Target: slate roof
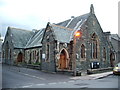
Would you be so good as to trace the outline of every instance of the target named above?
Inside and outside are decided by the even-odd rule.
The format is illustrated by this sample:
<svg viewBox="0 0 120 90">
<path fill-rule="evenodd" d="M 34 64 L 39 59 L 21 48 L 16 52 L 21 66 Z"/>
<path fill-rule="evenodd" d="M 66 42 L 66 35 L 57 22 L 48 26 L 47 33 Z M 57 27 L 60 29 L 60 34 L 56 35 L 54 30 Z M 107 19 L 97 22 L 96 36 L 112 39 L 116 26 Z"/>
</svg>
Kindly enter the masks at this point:
<svg viewBox="0 0 120 90">
<path fill-rule="evenodd" d="M 80 26 L 84 23 L 87 18 L 88 18 L 89 14 L 85 14 L 77 17 L 72 18 L 74 19 L 69 19 L 67 20 L 54 25 L 55 24 L 50 24 L 51 28 L 52 27 L 55 37 L 56 40 L 60 42 L 67 43 L 69 43 L 71 41 L 73 32 L 79 28 L 81 28 L 78 26 Z M 33 47 L 42 46 L 41 42 L 43 37 L 43 34 L 45 30 L 44 28 L 38 31 L 38 32 L 33 35 L 33 37 L 31 37 L 29 41 L 28 41 L 26 46 L 25 47 L 25 48 L 29 48 Z"/>
<path fill-rule="evenodd" d="M 52 27 L 53 32 L 55 36 L 55 40 L 60 41 L 58 42 L 69 43 L 71 40 L 71 35 L 73 31 L 73 29 L 66 28 L 61 26 L 51 24 L 50 26 Z"/>
<path fill-rule="evenodd" d="M 120 51 L 119 47 L 120 43 L 120 36 L 119 38 L 118 34 L 111 34 L 111 38 L 117 41 L 116 42 L 116 43 L 111 41 L 113 47 L 116 52 L 119 52 Z"/>
<path fill-rule="evenodd" d="M 54 25 L 55 24 L 51 24 L 53 30 L 55 35 L 55 39 L 60 42 L 66 43 L 70 43 L 71 39 L 72 40 L 74 32 L 77 30 L 80 30 L 81 27 L 90 15 L 90 13 L 87 13 L 89 14 L 85 14 L 77 17 L 72 18 L 62 22 L 58 23 Z"/>
<path fill-rule="evenodd" d="M 90 13 L 89 13 L 76 17 L 72 18 L 62 22 L 55 24 L 58 25 L 65 27 L 70 28 L 75 30 L 80 28 L 81 26 L 87 19 L 90 15 Z"/>
<path fill-rule="evenodd" d="M 118 34 L 111 34 L 111 36 L 112 38 L 117 40 L 120 41 L 120 36 L 119 38 Z"/>
<path fill-rule="evenodd" d="M 19 48 L 24 48 L 26 45 L 31 36 L 35 33 L 34 32 L 27 30 L 20 29 L 16 28 L 9 27 L 10 33 L 12 34 L 10 34 L 12 38 L 12 42 L 14 47 Z"/>
<path fill-rule="evenodd" d="M 86 21 L 90 14 L 88 14 L 90 13 L 86 14 L 76 17 L 72 18 L 62 22 L 58 23 L 54 25 L 55 24 L 50 24 L 54 33 L 55 37 L 56 40 L 60 42 L 67 43 L 68 43 L 72 40 L 73 34 L 77 29 L 81 29 L 80 28 L 85 21 Z M 12 28 L 10 27 L 12 37 L 12 41 L 14 45 L 14 47 L 21 48 L 28 48 L 42 46 L 41 41 L 43 37 L 43 34 L 45 30 L 44 28 L 35 33 L 31 31 L 27 30 L 20 29 L 16 28 Z"/>
<path fill-rule="evenodd" d="M 2 50 L 2 39 L 0 37 L 0 53 Z"/>
<path fill-rule="evenodd" d="M 25 48 L 29 48 L 33 47 L 42 46 L 41 42 L 43 35 L 43 34 L 45 30 L 44 28 L 38 31 L 38 32 L 34 34 L 34 36 L 30 38 L 30 39 L 25 47 Z"/>
</svg>

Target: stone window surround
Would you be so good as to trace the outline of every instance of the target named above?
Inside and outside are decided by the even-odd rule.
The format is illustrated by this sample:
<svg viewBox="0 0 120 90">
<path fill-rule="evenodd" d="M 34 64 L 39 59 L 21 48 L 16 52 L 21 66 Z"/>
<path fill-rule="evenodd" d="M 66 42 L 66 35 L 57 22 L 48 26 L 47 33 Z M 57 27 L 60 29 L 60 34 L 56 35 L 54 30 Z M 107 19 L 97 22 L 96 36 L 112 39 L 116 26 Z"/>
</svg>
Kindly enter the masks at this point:
<svg viewBox="0 0 120 90">
<path fill-rule="evenodd" d="M 50 43 L 47 43 L 46 46 L 46 57 L 45 62 L 50 62 L 50 58 L 49 60 L 50 57 L 49 53 L 50 55 Z"/>
<path fill-rule="evenodd" d="M 92 39 L 91 44 L 91 59 L 98 59 L 100 50 L 99 43 L 100 45 L 99 40 L 99 39 L 97 35 L 95 34 L 97 33 L 93 33 L 91 37 L 91 41 Z M 93 48 L 93 44 L 97 45 Z"/>
</svg>

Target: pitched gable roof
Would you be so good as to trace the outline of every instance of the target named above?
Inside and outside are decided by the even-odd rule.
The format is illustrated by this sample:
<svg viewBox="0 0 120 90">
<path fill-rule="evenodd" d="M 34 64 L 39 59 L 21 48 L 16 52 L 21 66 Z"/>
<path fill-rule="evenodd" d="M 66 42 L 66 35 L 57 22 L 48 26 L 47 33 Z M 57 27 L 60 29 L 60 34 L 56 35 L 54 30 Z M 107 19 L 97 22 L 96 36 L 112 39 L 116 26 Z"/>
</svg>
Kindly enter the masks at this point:
<svg viewBox="0 0 120 90">
<path fill-rule="evenodd" d="M 30 38 L 30 39 L 25 47 L 25 48 L 29 48 L 33 47 L 42 46 L 41 42 L 43 35 L 43 33 L 45 29 L 44 28 L 40 30 L 36 33 L 35 34 L 34 36 Z"/>
<path fill-rule="evenodd" d="M 16 48 L 24 48 L 30 38 L 34 33 L 34 32 L 27 30 L 20 29 L 11 27 L 9 27 L 8 30 L 10 30 L 10 34 L 12 39 L 13 46 Z"/>
<path fill-rule="evenodd" d="M 118 34 L 111 34 L 111 37 L 116 40 L 120 41 L 120 38 Z"/>
<path fill-rule="evenodd" d="M 61 26 L 50 24 L 50 25 L 52 28 L 52 30 L 55 36 L 55 40 L 60 41 L 58 42 L 69 43 L 71 41 L 71 37 L 73 30 L 73 29 L 66 28 Z"/>
<path fill-rule="evenodd" d="M 55 24 L 58 25 L 65 27 L 70 28 L 75 30 L 80 28 L 80 27 L 87 19 L 90 15 L 90 13 L 87 14 L 86 14 L 76 17 L 72 18 L 62 22 Z"/>
<path fill-rule="evenodd" d="M 50 25 L 52 28 L 55 35 L 55 39 L 60 42 L 67 43 L 68 43 L 72 40 L 74 32 L 78 30 L 80 30 L 81 26 L 83 25 L 90 15 L 89 12 L 88 14 L 80 15 L 82 16 L 75 17 L 71 19 L 69 19 L 65 21 L 58 23 L 54 25 L 55 24 L 50 24 Z"/>
</svg>

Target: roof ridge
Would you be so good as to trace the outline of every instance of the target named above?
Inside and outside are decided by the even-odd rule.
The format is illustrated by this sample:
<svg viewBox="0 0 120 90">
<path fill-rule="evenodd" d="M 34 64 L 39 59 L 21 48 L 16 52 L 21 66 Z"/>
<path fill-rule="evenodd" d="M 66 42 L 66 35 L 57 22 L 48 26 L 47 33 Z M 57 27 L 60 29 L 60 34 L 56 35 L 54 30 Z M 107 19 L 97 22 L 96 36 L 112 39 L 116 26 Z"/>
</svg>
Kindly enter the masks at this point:
<svg viewBox="0 0 120 90">
<path fill-rule="evenodd" d="M 71 31 L 75 30 L 70 28 L 69 28 L 58 25 L 52 24 L 49 25 L 57 27 L 64 29 Z"/>
<path fill-rule="evenodd" d="M 37 38 L 38 37 L 42 35 L 43 31 L 45 28 L 43 28 L 41 29 L 30 38 L 25 47 L 25 48 L 32 47 L 29 45 L 32 45 Z M 34 39 L 34 40 L 31 39 L 35 38 Z M 32 41 L 31 42 L 31 40 L 32 40 Z"/>
<path fill-rule="evenodd" d="M 24 29 L 13 27 L 7 27 L 13 30 L 15 29 L 16 30 L 20 30 L 25 31 L 32 32 L 32 31 Z"/>
<path fill-rule="evenodd" d="M 91 13 L 86 13 L 78 16 L 74 16 L 74 18 L 76 18 L 86 15 Z M 71 19 L 70 17 L 69 19 L 67 19 L 63 21 L 56 23 L 57 24 L 64 22 L 68 20 L 72 20 Z"/>
</svg>

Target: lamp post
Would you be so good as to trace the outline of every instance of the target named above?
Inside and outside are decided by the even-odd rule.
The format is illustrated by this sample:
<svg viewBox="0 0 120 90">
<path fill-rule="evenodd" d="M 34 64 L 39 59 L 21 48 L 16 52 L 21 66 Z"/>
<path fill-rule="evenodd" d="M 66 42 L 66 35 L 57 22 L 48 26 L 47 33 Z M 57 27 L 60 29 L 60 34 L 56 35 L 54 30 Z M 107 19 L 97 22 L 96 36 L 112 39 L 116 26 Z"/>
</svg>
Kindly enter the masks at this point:
<svg viewBox="0 0 120 90">
<path fill-rule="evenodd" d="M 80 31 L 78 31 L 74 33 L 73 40 L 73 64 L 74 76 L 76 76 L 76 38 L 79 38 L 81 35 Z"/>
</svg>

